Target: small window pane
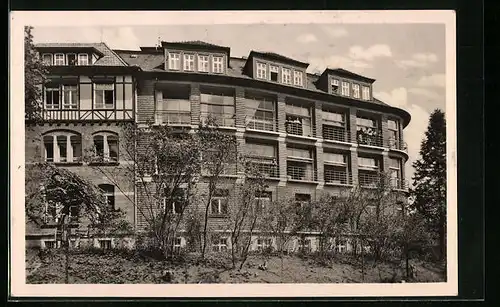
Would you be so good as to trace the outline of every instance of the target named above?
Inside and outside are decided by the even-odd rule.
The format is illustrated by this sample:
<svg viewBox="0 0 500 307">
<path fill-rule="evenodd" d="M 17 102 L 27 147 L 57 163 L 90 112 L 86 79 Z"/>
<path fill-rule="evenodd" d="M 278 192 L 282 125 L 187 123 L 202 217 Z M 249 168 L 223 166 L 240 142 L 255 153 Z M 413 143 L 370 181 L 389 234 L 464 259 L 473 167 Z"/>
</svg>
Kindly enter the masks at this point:
<svg viewBox="0 0 500 307">
<path fill-rule="evenodd" d="M 57 136 L 57 144 L 59 152 L 59 162 L 67 162 L 67 149 L 68 151 L 67 144 L 67 137 L 65 136 Z"/>
<path fill-rule="evenodd" d="M 96 152 L 96 155 L 102 157 L 104 156 L 104 137 L 101 135 L 97 135 L 95 136 L 94 137 L 94 144 Z"/>
<path fill-rule="evenodd" d="M 44 136 L 43 141 L 44 139 L 45 157 L 45 161 L 50 162 L 54 162 L 53 137 L 52 135 L 46 135 L 48 136 Z"/>
</svg>

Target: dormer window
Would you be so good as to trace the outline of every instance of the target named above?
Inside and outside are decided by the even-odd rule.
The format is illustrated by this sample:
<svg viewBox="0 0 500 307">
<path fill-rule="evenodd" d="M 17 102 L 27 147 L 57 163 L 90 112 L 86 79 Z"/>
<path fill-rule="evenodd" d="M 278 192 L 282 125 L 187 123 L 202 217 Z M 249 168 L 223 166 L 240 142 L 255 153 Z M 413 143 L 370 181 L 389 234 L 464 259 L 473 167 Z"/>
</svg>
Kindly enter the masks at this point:
<svg viewBox="0 0 500 307">
<path fill-rule="evenodd" d="M 279 70 L 278 66 L 272 65 L 269 66 L 270 76 L 270 80 L 273 81 L 278 82 L 278 76 Z"/>
<path fill-rule="evenodd" d="M 209 56 L 205 55 L 199 55 L 198 58 L 198 71 L 203 72 L 209 72 Z"/>
<path fill-rule="evenodd" d="M 266 79 L 267 65 L 264 63 L 257 62 L 256 67 L 257 78 L 262 79 Z"/>
<path fill-rule="evenodd" d="M 343 81 L 342 83 L 341 94 L 344 96 L 348 96 L 350 95 L 349 90 L 350 87 L 348 82 Z"/>
<path fill-rule="evenodd" d="M 53 63 L 53 58 L 52 54 L 43 54 L 42 59 L 44 65 L 52 65 Z"/>
<path fill-rule="evenodd" d="M 75 66 L 77 63 L 77 58 L 76 54 L 71 53 L 66 55 L 67 59 L 67 65 L 71 66 Z"/>
<path fill-rule="evenodd" d="M 213 64 L 213 72 L 216 73 L 223 73 L 223 57 L 221 56 L 213 56 L 212 60 Z"/>
<path fill-rule="evenodd" d="M 195 64 L 194 55 L 192 54 L 184 54 L 184 70 L 187 71 L 194 71 L 195 69 Z"/>
<path fill-rule="evenodd" d="M 360 96 L 360 85 L 358 84 L 353 84 L 353 96 L 354 98 L 358 98 L 359 100 Z"/>
<path fill-rule="evenodd" d="M 178 53 L 169 53 L 169 63 L 168 68 L 171 70 L 180 70 L 180 54 Z"/>
<path fill-rule="evenodd" d="M 303 73 L 300 71 L 294 71 L 294 85 L 299 86 L 303 86 Z"/>
<path fill-rule="evenodd" d="M 85 66 L 85 65 L 89 65 L 88 56 L 88 54 L 79 54 L 78 57 L 78 65 Z"/>
<path fill-rule="evenodd" d="M 287 68 L 283 68 L 282 71 L 282 83 L 287 84 L 291 84 L 291 70 Z"/>
<path fill-rule="evenodd" d="M 54 65 L 61 65 L 59 66 L 65 65 L 65 61 L 64 54 L 60 53 L 56 53 L 58 54 L 55 54 L 54 59 Z"/>
<path fill-rule="evenodd" d="M 366 86 L 363 86 L 362 89 L 362 99 L 365 100 L 370 100 L 370 88 Z"/>
<path fill-rule="evenodd" d="M 332 79 L 331 82 L 331 91 L 332 93 L 336 93 L 338 92 L 339 84 L 339 80 L 337 79 Z"/>
</svg>

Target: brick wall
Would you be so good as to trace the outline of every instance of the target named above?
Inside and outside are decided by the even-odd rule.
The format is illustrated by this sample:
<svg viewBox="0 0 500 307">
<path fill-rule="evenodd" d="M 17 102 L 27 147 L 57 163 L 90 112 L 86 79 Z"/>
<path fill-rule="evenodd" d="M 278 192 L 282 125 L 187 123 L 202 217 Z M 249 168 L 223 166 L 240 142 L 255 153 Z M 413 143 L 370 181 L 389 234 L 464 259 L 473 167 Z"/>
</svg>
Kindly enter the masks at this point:
<svg viewBox="0 0 500 307">
<path fill-rule="evenodd" d="M 154 81 L 150 80 L 142 80 L 139 81 L 137 97 L 137 107 L 136 105 L 137 113 L 137 119 L 138 123 L 145 123 L 149 120 L 153 120 L 154 118 L 155 104 L 155 100 Z"/>
<path fill-rule="evenodd" d="M 191 124 L 193 125 L 197 125 L 199 124 L 201 108 L 200 105 L 200 97 L 201 93 L 200 92 L 200 88 L 199 84 L 195 83 L 192 83 L 190 87 L 190 92 L 191 114 Z"/>
<path fill-rule="evenodd" d="M 244 88 L 240 87 L 236 87 L 235 90 L 235 97 L 236 121 L 235 119 L 236 123 L 235 122 L 236 127 L 245 127 L 246 125 L 246 108 L 245 93 Z"/>
</svg>

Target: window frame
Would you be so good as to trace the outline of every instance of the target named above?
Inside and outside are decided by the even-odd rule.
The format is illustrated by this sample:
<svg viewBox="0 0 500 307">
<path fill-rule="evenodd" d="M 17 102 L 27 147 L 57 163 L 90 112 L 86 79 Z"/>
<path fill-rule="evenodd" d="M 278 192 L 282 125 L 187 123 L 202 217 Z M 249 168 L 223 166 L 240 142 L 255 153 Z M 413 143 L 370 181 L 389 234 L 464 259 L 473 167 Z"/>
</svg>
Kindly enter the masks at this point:
<svg viewBox="0 0 500 307">
<path fill-rule="evenodd" d="M 57 110 L 61 109 L 62 105 L 61 92 L 61 85 L 59 84 L 58 83 L 57 87 L 49 87 L 46 85 L 44 85 L 44 95 L 43 99 L 44 103 L 44 109 L 47 110 Z M 58 102 L 57 107 L 52 107 L 48 108 L 47 101 L 47 92 L 54 92 L 56 91 L 58 92 L 57 96 L 58 98 Z M 53 93 L 52 95 L 52 101 L 53 99 Z M 52 102 L 50 105 L 54 105 Z"/>
<path fill-rule="evenodd" d="M 107 206 L 110 211 L 116 211 L 116 191 L 115 186 L 111 184 L 104 183 L 98 185 L 99 189 L 103 190 L 102 191 L 103 196 L 105 197 Z M 110 197 L 112 200 L 112 204 L 110 207 Z"/>
<path fill-rule="evenodd" d="M 198 54 L 197 57 L 198 61 L 198 65 L 197 70 L 199 72 L 205 73 L 209 73 L 210 71 L 210 56 L 205 54 Z M 205 67 L 205 65 L 201 63 L 206 63 L 206 69 L 207 70 L 201 69 Z M 202 58 L 206 58 L 206 61 L 202 61 Z"/>
<path fill-rule="evenodd" d="M 61 109 L 66 110 L 75 110 L 79 109 L 79 85 L 66 84 L 62 84 L 61 87 L 62 87 L 61 94 L 62 92 L 61 99 Z M 76 92 L 75 95 L 70 95 L 71 99 L 71 104 L 67 104 L 65 100 L 65 97 L 66 87 L 74 88 L 75 92 Z M 74 99 L 77 101 L 73 102 L 73 100 Z M 73 92 L 71 89 L 69 92 Z"/>
<path fill-rule="evenodd" d="M 212 216 L 219 217 L 223 217 L 228 215 L 229 213 L 229 190 L 226 189 L 216 190 L 210 201 L 210 215 Z M 217 212 L 214 213 L 213 206 L 213 202 L 216 201 L 217 203 Z M 225 210 L 221 210 L 225 207 L 226 212 L 222 212 Z"/>
<path fill-rule="evenodd" d="M 363 85 L 361 88 L 361 95 L 362 99 L 367 101 L 371 100 L 371 91 L 369 86 Z"/>
<path fill-rule="evenodd" d="M 65 56 L 64 53 L 55 53 L 54 56 L 54 60 L 53 65 L 56 66 L 65 66 L 66 64 L 65 60 Z M 57 59 L 58 56 L 62 56 L 62 64 L 58 64 Z"/>
<path fill-rule="evenodd" d="M 282 67 L 282 83 L 288 85 L 292 85 L 292 68 Z"/>
<path fill-rule="evenodd" d="M 216 244 L 215 242 L 212 242 L 212 251 L 215 252 L 226 252 L 228 249 L 228 238 L 226 237 L 219 237 L 221 238 L 214 239 L 212 240 L 216 240 Z M 224 239 L 224 243 L 222 243 L 223 241 Z"/>
<path fill-rule="evenodd" d="M 100 158 L 103 160 L 97 162 L 101 163 L 118 163 L 120 159 L 120 143 L 119 136 L 118 134 L 113 132 L 108 132 L 101 131 L 94 133 L 92 136 L 92 140 L 94 152 L 95 154 L 95 159 Z M 109 136 L 117 138 L 116 139 L 116 147 L 117 151 L 116 156 L 117 154 L 116 159 L 112 159 L 110 156 L 110 148 L 108 138 Z M 94 139 L 98 136 L 102 136 L 103 138 L 103 152 L 101 157 L 97 152 L 95 144 L 96 140 Z"/>
<path fill-rule="evenodd" d="M 293 70 L 293 85 L 302 87 L 304 86 L 303 81 L 303 72 L 298 70 Z"/>
<path fill-rule="evenodd" d="M 341 95 L 344 96 L 349 97 L 350 95 L 350 82 L 346 81 L 341 81 Z"/>
<path fill-rule="evenodd" d="M 56 131 L 58 130 L 45 133 L 42 137 L 43 151 L 43 161 L 50 163 L 65 164 L 72 164 L 76 163 L 81 164 L 83 151 L 82 146 L 82 136 L 76 132 L 64 131 Z M 57 139 L 64 136 L 66 149 L 65 156 L 66 154 L 65 161 L 61 161 L 61 149 L 59 146 L 60 142 Z M 76 156 L 74 150 L 72 141 L 72 137 L 76 137 L 79 142 L 80 146 Z M 52 144 L 52 157 L 50 161 L 48 157 L 47 144 Z M 46 140 L 50 140 L 50 142 L 46 142 Z"/>
<path fill-rule="evenodd" d="M 80 66 L 86 66 L 90 65 L 89 56 L 87 53 L 79 53 L 77 56 L 77 64 Z M 86 62 L 84 65 L 81 60 L 82 56 L 85 56 Z"/>
<path fill-rule="evenodd" d="M 212 72 L 218 74 L 223 74 L 224 72 L 224 56 L 220 55 L 212 55 Z M 217 58 L 217 62 L 216 60 Z"/>
<path fill-rule="evenodd" d="M 353 83 L 352 86 L 353 98 L 360 99 L 361 97 L 361 92 L 360 88 L 361 88 L 359 84 L 355 83 Z"/>
<path fill-rule="evenodd" d="M 54 63 L 54 54 L 50 53 L 46 53 L 42 54 L 42 63 L 47 66 L 52 66 Z M 46 63 L 44 57 L 46 56 L 50 56 L 50 63 Z"/>
<path fill-rule="evenodd" d="M 180 71 L 181 69 L 181 53 L 179 52 L 168 52 L 168 69 L 171 70 Z M 173 65 L 173 64 L 177 63 L 177 66 Z M 173 56 L 175 55 L 176 57 Z"/>
<path fill-rule="evenodd" d="M 194 72 L 196 69 L 196 61 L 195 54 L 193 53 L 183 53 L 183 71 Z"/>
<path fill-rule="evenodd" d="M 279 82 L 279 76 L 280 78 L 279 71 L 279 65 L 269 64 L 269 80 L 273 82 Z M 272 73 L 276 73 L 276 80 L 273 80 L 272 77 Z"/>
<path fill-rule="evenodd" d="M 259 79 L 266 80 L 267 78 L 267 73 L 268 67 L 267 63 L 258 61 L 256 61 L 256 78 Z"/>
<path fill-rule="evenodd" d="M 66 65 L 71 66 L 77 66 L 78 64 L 78 57 L 77 53 L 68 53 L 65 55 L 66 59 Z M 70 64 L 70 62 L 69 58 L 71 55 L 74 56 L 74 63 L 72 64 Z"/>
<path fill-rule="evenodd" d="M 95 110 L 115 110 L 116 104 L 116 97 L 115 84 L 113 83 L 93 83 L 93 105 Z M 106 95 L 105 92 L 107 91 L 111 91 L 113 95 L 112 103 L 112 107 L 106 107 L 106 105 L 110 105 L 105 102 Z M 103 101 L 102 106 L 97 104 L 97 97 L 96 93 L 99 91 L 102 91 L 102 97 Z M 113 88 L 111 89 L 97 89 L 98 86 L 110 86 Z"/>
</svg>

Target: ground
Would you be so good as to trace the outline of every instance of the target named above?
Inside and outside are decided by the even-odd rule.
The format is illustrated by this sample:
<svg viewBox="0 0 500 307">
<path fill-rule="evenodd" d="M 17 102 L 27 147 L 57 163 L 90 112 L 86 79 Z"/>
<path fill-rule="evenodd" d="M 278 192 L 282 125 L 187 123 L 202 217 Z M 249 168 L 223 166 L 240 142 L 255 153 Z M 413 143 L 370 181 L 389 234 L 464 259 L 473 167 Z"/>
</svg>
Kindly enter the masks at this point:
<svg viewBox="0 0 500 307">
<path fill-rule="evenodd" d="M 306 259 L 296 256 L 283 256 L 283 266 L 279 256 L 273 256 L 251 255 L 242 270 L 230 269 L 229 258 L 210 256 L 204 263 L 200 263 L 195 255 L 187 255 L 184 261 L 161 261 L 151 258 L 117 251 L 97 252 L 75 252 L 70 256 L 69 283 L 88 284 L 100 283 L 129 284 L 138 283 L 142 284 L 163 283 L 361 283 L 400 282 L 403 278 L 404 270 L 393 263 L 382 262 L 374 266 L 368 260 L 363 275 L 360 264 L 349 264 L 346 258 L 338 258 L 334 260 L 327 266 L 318 264 L 310 258 Z M 27 283 L 65 283 L 65 257 L 63 251 L 56 251 L 41 255 L 35 250 L 28 250 L 26 256 Z M 406 282 L 437 282 L 444 281 L 444 268 L 439 265 L 412 259 L 411 264 L 416 268 L 416 277 Z M 258 268 L 265 263 L 266 269 Z"/>
</svg>

